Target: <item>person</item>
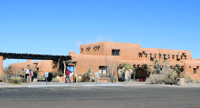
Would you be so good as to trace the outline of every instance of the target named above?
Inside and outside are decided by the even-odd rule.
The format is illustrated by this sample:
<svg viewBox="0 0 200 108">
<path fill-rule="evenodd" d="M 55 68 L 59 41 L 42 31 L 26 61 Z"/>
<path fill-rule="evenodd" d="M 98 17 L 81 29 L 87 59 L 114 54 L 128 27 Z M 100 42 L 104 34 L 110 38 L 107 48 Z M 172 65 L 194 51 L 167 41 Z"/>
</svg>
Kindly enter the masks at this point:
<svg viewBox="0 0 200 108">
<path fill-rule="evenodd" d="M 25 73 L 25 80 L 27 80 L 27 78 L 29 75 L 29 69 L 24 69 Z"/>
<path fill-rule="evenodd" d="M 66 70 L 66 74 L 65 83 L 67 83 L 67 77 L 69 81 L 69 83 L 71 83 L 70 77 L 69 74 L 70 76 L 70 72 L 67 68 Z"/>
<path fill-rule="evenodd" d="M 33 75 L 33 72 L 31 70 L 30 68 L 29 77 L 31 83 L 33 81 L 33 77 L 32 79 Z"/>
</svg>

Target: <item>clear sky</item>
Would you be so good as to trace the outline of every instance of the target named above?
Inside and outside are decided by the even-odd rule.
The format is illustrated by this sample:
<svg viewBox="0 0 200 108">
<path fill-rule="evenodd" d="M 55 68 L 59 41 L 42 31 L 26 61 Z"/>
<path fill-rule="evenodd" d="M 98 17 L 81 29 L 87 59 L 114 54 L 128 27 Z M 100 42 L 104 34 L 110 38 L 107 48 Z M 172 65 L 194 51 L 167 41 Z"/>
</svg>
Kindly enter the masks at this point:
<svg viewBox="0 0 200 108">
<path fill-rule="evenodd" d="M 150 48 L 176 49 L 179 50 L 190 50 L 193 58 L 200 58 L 200 0 L 0 0 L 0 52 L 26 53 L 43 54 L 63 55 L 67 55 L 69 51 L 74 51 L 79 55 L 79 47 L 76 43 L 80 43 L 84 44 L 97 41 L 97 38 L 101 37 L 103 41 L 121 42 L 128 43 L 138 43 L 141 47 Z M 12 63 L 19 61 L 19 62 L 23 62 L 23 60 L 16 60 L 8 59 L 3 61 L 5 67 Z"/>
</svg>

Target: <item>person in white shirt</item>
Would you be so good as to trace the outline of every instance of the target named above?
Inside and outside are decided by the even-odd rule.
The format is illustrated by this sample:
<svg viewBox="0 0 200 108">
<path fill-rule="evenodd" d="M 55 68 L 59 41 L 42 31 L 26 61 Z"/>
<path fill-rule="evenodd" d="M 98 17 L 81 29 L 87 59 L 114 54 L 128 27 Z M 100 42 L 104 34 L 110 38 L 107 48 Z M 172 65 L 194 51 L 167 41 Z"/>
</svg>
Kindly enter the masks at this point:
<svg viewBox="0 0 200 108">
<path fill-rule="evenodd" d="M 29 69 L 24 69 L 25 73 L 25 78 L 26 80 L 29 75 Z"/>
</svg>

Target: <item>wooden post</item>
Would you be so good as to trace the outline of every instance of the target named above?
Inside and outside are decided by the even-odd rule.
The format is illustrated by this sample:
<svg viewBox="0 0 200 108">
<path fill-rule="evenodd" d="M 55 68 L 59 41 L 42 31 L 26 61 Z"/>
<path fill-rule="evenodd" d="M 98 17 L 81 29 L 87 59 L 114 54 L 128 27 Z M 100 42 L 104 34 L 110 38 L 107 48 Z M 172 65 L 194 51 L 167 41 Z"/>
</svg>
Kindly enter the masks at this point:
<svg viewBox="0 0 200 108">
<path fill-rule="evenodd" d="M 4 74 L 3 73 L 3 56 L 0 56 L 0 75 Z"/>
<path fill-rule="evenodd" d="M 76 68 L 76 64 L 75 62 L 74 69 L 74 74 L 76 79 L 76 83 L 79 81 L 77 80 L 78 78 L 77 79 Z"/>
<path fill-rule="evenodd" d="M 60 63 L 60 59 L 58 59 L 57 68 L 57 72 L 56 72 L 58 76 L 58 72 Z"/>
</svg>

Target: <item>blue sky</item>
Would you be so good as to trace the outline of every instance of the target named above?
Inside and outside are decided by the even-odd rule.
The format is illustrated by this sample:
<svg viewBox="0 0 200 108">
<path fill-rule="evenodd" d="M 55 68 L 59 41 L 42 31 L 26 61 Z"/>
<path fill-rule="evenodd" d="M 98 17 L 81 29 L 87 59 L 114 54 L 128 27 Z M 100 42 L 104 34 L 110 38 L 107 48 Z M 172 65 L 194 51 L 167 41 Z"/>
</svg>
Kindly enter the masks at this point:
<svg viewBox="0 0 200 108">
<path fill-rule="evenodd" d="M 199 48 L 200 44 L 200 0 L 0 0 L 0 52 L 28 53 L 41 54 L 67 55 L 69 51 L 74 51 L 79 55 L 79 47 L 77 43 L 86 44 L 92 42 L 96 42 L 99 37 L 104 41 L 108 40 L 113 42 L 136 43 L 140 44 L 141 47 L 150 48 L 176 49 L 181 50 L 190 50 L 193 58 L 200 58 L 200 52 Z M 16 60 L 8 59 L 3 61 L 5 67 L 11 63 L 22 62 L 25 60 Z"/>
</svg>

